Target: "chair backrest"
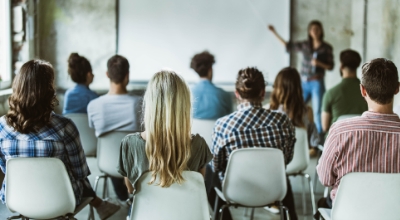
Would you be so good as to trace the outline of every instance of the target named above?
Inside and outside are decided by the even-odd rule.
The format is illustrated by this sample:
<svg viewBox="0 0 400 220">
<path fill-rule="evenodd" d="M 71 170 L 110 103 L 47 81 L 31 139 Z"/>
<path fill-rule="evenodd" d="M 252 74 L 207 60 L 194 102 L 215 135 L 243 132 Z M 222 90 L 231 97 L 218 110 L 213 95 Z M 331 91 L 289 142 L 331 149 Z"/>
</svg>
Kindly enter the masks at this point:
<svg viewBox="0 0 400 220">
<path fill-rule="evenodd" d="M 400 218 L 400 173 L 395 174 L 391 173 L 355 173 L 347 173 L 341 180 L 333 206 L 331 216 L 333 220 L 350 219 L 379 219 L 392 220 Z"/>
<path fill-rule="evenodd" d="M 337 121 L 350 118 L 360 116 L 360 114 L 348 114 L 346 115 L 342 115 L 338 117 Z"/>
<path fill-rule="evenodd" d="M 306 170 L 308 166 L 310 159 L 308 149 L 309 149 L 308 142 L 308 138 L 307 131 L 303 128 L 295 127 L 296 137 L 296 142 L 294 148 L 294 153 L 292 161 L 287 165 L 286 169 L 286 173 L 289 174 L 293 174 Z"/>
<path fill-rule="evenodd" d="M 74 194 L 68 174 L 62 161 L 56 158 L 12 158 L 7 161 L 6 165 L 7 169 L 6 174 L 6 205 L 11 211 L 19 213 L 27 217 L 35 219 L 49 219 L 69 213 L 73 213 L 76 205 Z"/>
<path fill-rule="evenodd" d="M 287 188 L 285 167 L 283 154 L 281 150 L 272 148 L 247 148 L 233 151 L 229 159 L 226 170 L 224 180 L 222 184 L 222 190 L 226 199 L 232 203 L 236 203 L 248 206 L 260 206 L 272 203 L 276 201 L 281 201 L 286 194 Z"/>
<path fill-rule="evenodd" d="M 151 172 L 144 173 L 135 185 L 136 191 L 131 212 L 131 220 L 151 219 L 166 220 L 172 219 L 177 220 L 184 220 L 188 219 L 195 220 L 209 220 L 210 216 L 203 176 L 200 173 L 191 171 L 184 171 L 183 176 L 185 180 L 181 185 L 175 183 L 168 187 L 164 187 L 157 186 L 157 180 L 151 185 L 148 184 L 151 178 Z"/>
<path fill-rule="evenodd" d="M 95 135 L 95 131 L 94 129 L 89 127 L 88 118 L 87 114 L 83 113 L 69 113 L 71 114 L 66 114 L 65 117 L 69 118 L 73 121 L 77 128 L 80 134 L 81 143 L 84 150 L 86 156 L 88 157 L 92 157 L 96 156 L 97 142 L 97 138 Z"/>
<path fill-rule="evenodd" d="M 212 134 L 215 124 L 216 120 L 212 120 L 196 119 L 192 119 L 192 128 L 191 130 L 192 134 L 197 134 L 197 133 L 204 138 L 207 144 L 211 151 L 212 151 Z"/>
<path fill-rule="evenodd" d="M 98 138 L 97 159 L 99 170 L 108 175 L 113 177 L 117 177 L 122 178 L 122 176 L 118 173 L 117 168 L 119 157 L 121 140 L 127 135 L 132 133 L 135 131 L 113 131 L 102 135 Z"/>
</svg>

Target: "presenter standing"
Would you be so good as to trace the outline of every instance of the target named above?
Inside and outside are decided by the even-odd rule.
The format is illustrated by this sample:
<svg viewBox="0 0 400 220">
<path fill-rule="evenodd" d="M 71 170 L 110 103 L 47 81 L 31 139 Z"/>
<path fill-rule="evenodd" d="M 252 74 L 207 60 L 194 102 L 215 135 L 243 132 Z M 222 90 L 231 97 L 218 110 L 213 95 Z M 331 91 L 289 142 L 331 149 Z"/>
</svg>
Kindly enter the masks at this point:
<svg viewBox="0 0 400 220">
<path fill-rule="evenodd" d="M 322 134 L 321 117 L 321 108 L 323 95 L 325 91 L 325 87 L 324 80 L 325 70 L 332 70 L 334 66 L 333 55 L 333 50 L 330 44 L 324 41 L 323 42 L 324 34 L 321 22 L 314 20 L 309 23 L 308 28 L 308 39 L 296 42 L 286 41 L 276 32 L 275 28 L 271 25 L 268 26 L 269 29 L 286 48 L 289 51 L 293 50 L 297 52 L 301 52 L 303 54 L 303 58 L 301 71 L 303 94 L 304 101 L 307 103 L 311 97 L 314 118 L 318 133 Z"/>
</svg>

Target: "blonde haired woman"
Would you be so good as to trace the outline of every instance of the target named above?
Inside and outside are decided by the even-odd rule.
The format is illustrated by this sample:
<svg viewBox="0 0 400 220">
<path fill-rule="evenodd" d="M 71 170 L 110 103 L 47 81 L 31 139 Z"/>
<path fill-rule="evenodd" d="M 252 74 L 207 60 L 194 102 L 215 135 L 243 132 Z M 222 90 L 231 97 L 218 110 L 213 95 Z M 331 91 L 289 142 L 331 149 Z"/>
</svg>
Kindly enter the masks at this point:
<svg viewBox="0 0 400 220">
<path fill-rule="evenodd" d="M 160 176 L 156 183 L 162 187 L 168 187 L 174 183 L 180 183 L 184 182 L 182 175 L 183 170 L 199 171 L 204 177 L 205 169 L 205 165 L 212 159 L 212 155 L 204 139 L 197 134 L 192 136 L 191 131 L 191 101 L 189 88 L 183 79 L 178 75 L 171 71 L 160 71 L 154 75 L 148 84 L 144 97 L 144 123 L 146 130 L 141 133 L 136 133 L 126 136 L 121 143 L 121 149 L 119 163 L 119 173 L 124 176 L 126 184 L 130 193 L 134 191 L 135 184 L 142 174 L 148 171 L 152 172 L 152 176 L 151 183 L 154 183 L 157 175 Z"/>
</svg>

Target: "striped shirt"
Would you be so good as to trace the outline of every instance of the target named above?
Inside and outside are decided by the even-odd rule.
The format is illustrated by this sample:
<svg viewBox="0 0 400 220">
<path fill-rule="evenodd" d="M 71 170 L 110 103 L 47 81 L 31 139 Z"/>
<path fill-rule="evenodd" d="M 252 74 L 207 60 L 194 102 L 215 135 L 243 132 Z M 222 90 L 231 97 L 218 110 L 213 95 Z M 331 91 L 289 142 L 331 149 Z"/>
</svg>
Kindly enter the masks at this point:
<svg viewBox="0 0 400 220">
<path fill-rule="evenodd" d="M 58 158 L 63 161 L 69 176 L 75 196 L 77 206 L 80 202 L 84 187 L 91 188 L 91 186 L 87 178 L 90 173 L 81 143 L 78 131 L 73 122 L 69 119 L 53 113 L 51 117 L 50 124 L 42 128 L 37 132 L 33 133 L 23 134 L 16 131 L 7 124 L 4 116 L 0 118 L 0 167 L 4 174 L 6 173 L 6 161 L 11 158 L 20 157 L 51 157 Z M 0 198 L 3 203 L 6 201 L 5 196 L 5 181 L 4 179 L 0 193 Z"/>
<path fill-rule="evenodd" d="M 324 150 L 317 167 L 317 170 L 321 183 L 326 186 L 332 186 L 331 197 L 334 200 L 342 177 L 350 172 L 365 172 L 388 173 L 400 173 L 400 120 L 397 114 L 383 114 L 367 111 L 362 114 L 362 116 L 336 122 L 331 126 L 325 145 Z"/>
<path fill-rule="evenodd" d="M 214 156 L 213 161 L 213 167 L 215 172 L 218 172 L 221 180 L 223 179 L 230 153 L 236 149 L 252 147 L 269 147 L 279 149 L 283 151 L 285 162 L 286 165 L 292 160 L 295 140 L 295 129 L 286 114 L 276 111 L 269 110 L 262 108 L 261 103 L 251 103 L 247 102 L 239 105 L 237 111 L 231 114 L 217 120 L 214 128 L 212 137 L 213 143 L 213 152 Z"/>
</svg>

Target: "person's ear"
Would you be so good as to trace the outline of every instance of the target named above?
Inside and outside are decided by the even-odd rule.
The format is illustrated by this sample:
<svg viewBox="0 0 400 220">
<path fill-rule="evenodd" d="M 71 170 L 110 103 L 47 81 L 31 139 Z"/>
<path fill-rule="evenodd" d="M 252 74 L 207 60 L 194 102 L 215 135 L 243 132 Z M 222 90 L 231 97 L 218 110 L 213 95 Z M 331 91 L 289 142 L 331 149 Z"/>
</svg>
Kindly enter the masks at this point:
<svg viewBox="0 0 400 220">
<path fill-rule="evenodd" d="M 241 100 L 242 99 L 238 91 L 236 89 L 235 92 L 235 97 L 239 100 Z"/>
<path fill-rule="evenodd" d="M 399 93 L 400 82 L 399 81 L 399 85 L 395 91 L 394 95 L 395 93 L 395 95 Z"/>
<path fill-rule="evenodd" d="M 110 79 L 108 71 L 106 71 L 106 75 L 108 79 L 109 77 Z"/>
<path fill-rule="evenodd" d="M 260 99 L 261 97 L 263 101 L 264 100 L 266 92 L 265 93 L 265 89 L 263 89 L 260 93 Z"/>
<path fill-rule="evenodd" d="M 363 85 L 361 83 L 360 85 L 360 90 L 361 94 L 363 97 L 367 97 L 367 92 Z"/>
</svg>

